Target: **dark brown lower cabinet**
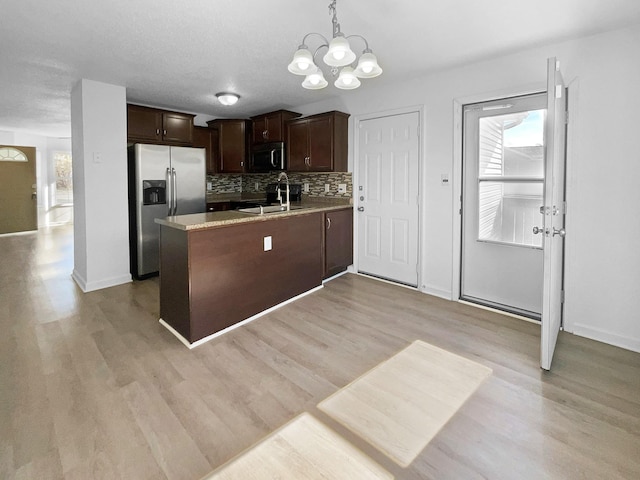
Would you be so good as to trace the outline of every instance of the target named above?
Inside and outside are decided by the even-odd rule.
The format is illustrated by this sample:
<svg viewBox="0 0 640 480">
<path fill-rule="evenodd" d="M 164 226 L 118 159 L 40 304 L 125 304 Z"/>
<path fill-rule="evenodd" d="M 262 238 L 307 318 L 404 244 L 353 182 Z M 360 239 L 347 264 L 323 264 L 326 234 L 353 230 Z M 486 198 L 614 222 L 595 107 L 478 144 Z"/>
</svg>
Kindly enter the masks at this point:
<svg viewBox="0 0 640 480">
<path fill-rule="evenodd" d="M 231 202 L 227 201 L 223 202 L 211 202 L 207 203 L 206 208 L 207 208 L 207 212 L 226 211 L 231 209 Z"/>
<path fill-rule="evenodd" d="M 160 286 L 160 317 L 191 344 L 322 284 L 323 274 L 323 212 L 312 213 L 199 230 L 187 231 L 161 225 Z M 265 251 L 265 240 L 270 236 L 271 249 Z"/>
<path fill-rule="evenodd" d="M 324 244 L 325 250 L 324 273 L 324 278 L 332 276 L 343 271 L 353 263 L 353 211 L 351 207 L 345 209 L 325 212 L 325 233 Z"/>
</svg>

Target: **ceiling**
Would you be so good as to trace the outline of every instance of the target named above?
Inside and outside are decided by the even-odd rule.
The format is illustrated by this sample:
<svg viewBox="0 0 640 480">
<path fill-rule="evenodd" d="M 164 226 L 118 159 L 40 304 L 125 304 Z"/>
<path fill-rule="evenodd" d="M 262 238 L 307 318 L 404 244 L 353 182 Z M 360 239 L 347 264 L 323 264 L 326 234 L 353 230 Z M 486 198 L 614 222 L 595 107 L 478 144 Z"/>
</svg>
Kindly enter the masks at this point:
<svg viewBox="0 0 640 480">
<path fill-rule="evenodd" d="M 188 1 L 128 0 L 3 0 L 0 34 L 0 130 L 23 131 L 56 137 L 70 136 L 70 91 L 79 79 L 84 78 L 127 87 L 127 101 L 216 117 L 244 117 L 280 108 L 288 108 L 351 93 L 338 90 L 332 85 L 320 91 L 308 91 L 299 86 L 303 78 L 288 73 L 287 64 L 305 34 L 314 31 L 330 37 L 332 31 L 327 0 L 192 0 Z M 416 0 L 339 0 L 336 8 L 343 33 L 365 35 L 385 72 L 379 78 L 363 80 L 361 90 L 430 72 L 526 48 L 640 23 L 640 3 L 636 0 L 454 0 L 431 2 Z M 215 100 L 216 92 L 233 91 L 242 97 L 234 107 L 221 107 Z M 355 51 L 364 48 L 357 38 L 352 44 Z M 318 44 L 307 42 L 312 49 Z"/>
</svg>

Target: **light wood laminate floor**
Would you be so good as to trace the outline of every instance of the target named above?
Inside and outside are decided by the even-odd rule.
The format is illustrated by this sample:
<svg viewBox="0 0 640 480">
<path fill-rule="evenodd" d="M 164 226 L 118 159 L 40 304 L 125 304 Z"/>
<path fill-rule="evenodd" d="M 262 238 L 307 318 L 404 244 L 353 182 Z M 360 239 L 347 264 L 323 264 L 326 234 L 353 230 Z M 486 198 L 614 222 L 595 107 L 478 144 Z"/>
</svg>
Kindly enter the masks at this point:
<svg viewBox="0 0 640 480">
<path fill-rule="evenodd" d="M 355 275 L 345 275 L 327 284 L 323 289 L 191 351 L 158 324 L 158 281 L 153 279 L 83 294 L 70 279 L 73 257 L 71 227 L 55 227 L 32 235 L 0 236 L 0 479 L 84 479 L 101 478 L 197 480 L 306 411 L 358 448 L 398 479 L 579 479 L 640 479 L 640 355 L 561 332 L 551 373 L 539 370 L 539 326 Z M 402 468 L 318 409 L 317 404 L 418 339 L 491 368 L 493 373 L 407 468 Z"/>
</svg>

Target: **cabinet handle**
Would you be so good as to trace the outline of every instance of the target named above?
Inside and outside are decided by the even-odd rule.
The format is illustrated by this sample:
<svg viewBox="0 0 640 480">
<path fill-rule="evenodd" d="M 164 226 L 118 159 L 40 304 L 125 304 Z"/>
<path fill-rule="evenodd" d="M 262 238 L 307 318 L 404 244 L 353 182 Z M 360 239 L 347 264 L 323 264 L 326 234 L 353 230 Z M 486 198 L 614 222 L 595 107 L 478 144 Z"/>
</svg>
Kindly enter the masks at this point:
<svg viewBox="0 0 640 480">
<path fill-rule="evenodd" d="M 331 218 L 329 217 L 327 217 L 327 230 L 331 228 Z"/>
<path fill-rule="evenodd" d="M 244 161 L 241 161 L 240 164 L 241 167 L 245 166 L 244 165 Z"/>
<path fill-rule="evenodd" d="M 263 135 L 263 139 L 267 139 L 268 134 L 268 130 L 263 130 L 262 135 Z"/>
<path fill-rule="evenodd" d="M 160 135 L 160 129 L 156 129 L 156 135 Z"/>
<path fill-rule="evenodd" d="M 163 131 L 163 135 L 165 135 L 166 137 L 167 133 L 166 129 L 164 130 Z"/>
</svg>

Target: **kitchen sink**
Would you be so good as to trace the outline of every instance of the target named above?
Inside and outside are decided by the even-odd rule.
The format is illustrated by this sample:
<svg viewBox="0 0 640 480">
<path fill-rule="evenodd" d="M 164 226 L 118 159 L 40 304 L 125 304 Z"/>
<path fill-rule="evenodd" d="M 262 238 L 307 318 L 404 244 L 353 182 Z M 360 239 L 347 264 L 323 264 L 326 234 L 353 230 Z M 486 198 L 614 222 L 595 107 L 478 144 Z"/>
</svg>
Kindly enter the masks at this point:
<svg viewBox="0 0 640 480">
<path fill-rule="evenodd" d="M 256 215 L 272 214 L 279 213 L 286 213 L 287 211 L 286 207 L 278 205 L 270 205 L 261 207 L 241 208 L 237 210 L 238 212 Z M 292 205 L 289 210 L 297 210 L 305 208 L 305 207 L 298 205 Z"/>
</svg>

